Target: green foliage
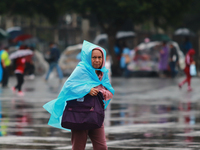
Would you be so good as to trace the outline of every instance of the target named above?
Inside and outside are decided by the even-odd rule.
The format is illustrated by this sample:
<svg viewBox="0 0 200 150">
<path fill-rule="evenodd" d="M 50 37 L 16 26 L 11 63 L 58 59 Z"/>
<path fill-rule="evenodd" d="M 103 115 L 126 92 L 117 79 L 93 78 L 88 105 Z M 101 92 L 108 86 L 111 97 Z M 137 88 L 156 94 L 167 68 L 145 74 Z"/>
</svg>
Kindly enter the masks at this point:
<svg viewBox="0 0 200 150">
<path fill-rule="evenodd" d="M 191 3 L 189 11 L 184 15 L 184 18 L 181 25 L 188 28 L 192 29 L 194 31 L 198 31 L 200 26 L 200 1 L 198 0 L 192 0 Z"/>
<path fill-rule="evenodd" d="M 29 17 L 33 17 L 36 14 L 42 15 L 46 17 L 51 23 L 56 23 L 58 20 L 59 16 L 63 14 L 64 11 L 66 12 L 67 11 L 62 9 L 62 4 L 66 2 L 65 1 L 59 0 L 1 0 L 0 3 L 0 15 L 4 14 L 11 15 L 20 15 Z"/>
<path fill-rule="evenodd" d="M 153 23 L 157 26 L 164 28 L 171 25 L 172 26 L 179 23 L 182 20 L 179 18 L 183 17 L 184 12 L 186 12 L 189 8 L 192 1 L 186 0 L 130 0 L 123 0 L 125 1 L 119 0 L 75 0 L 77 1 L 71 0 L 67 0 L 67 10 L 70 11 L 78 13 L 84 16 L 87 16 L 88 14 L 93 15 L 97 17 L 100 24 L 104 24 L 104 30 L 107 25 L 108 31 L 115 26 L 121 26 L 126 19 L 132 19 L 135 25 L 136 24 L 140 24 L 145 22 L 146 21 L 153 21 Z"/>
<path fill-rule="evenodd" d="M 184 12 L 189 9 L 190 3 L 195 0 L 132 0 L 47 0 L 0 0 L 0 14 L 19 15 L 29 16 L 31 17 L 35 14 L 39 14 L 44 16 L 52 23 L 56 23 L 59 17 L 67 12 L 73 12 L 78 13 L 85 17 L 89 15 L 94 15 L 103 26 L 104 24 L 104 28 L 107 26 L 116 26 L 117 29 L 126 20 L 131 18 L 135 24 L 139 24 L 151 20 L 153 21 L 155 25 L 160 26 L 165 28 L 168 25 L 172 25 L 175 23 L 177 23 Z M 106 27 L 109 29 L 112 27 Z"/>
</svg>

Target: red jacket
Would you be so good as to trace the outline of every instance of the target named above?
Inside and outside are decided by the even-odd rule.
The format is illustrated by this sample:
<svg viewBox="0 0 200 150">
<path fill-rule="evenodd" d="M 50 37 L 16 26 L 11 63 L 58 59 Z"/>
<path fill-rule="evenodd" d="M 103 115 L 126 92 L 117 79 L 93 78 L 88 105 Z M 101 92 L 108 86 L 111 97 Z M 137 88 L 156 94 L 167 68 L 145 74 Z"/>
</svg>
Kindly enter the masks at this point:
<svg viewBox="0 0 200 150">
<path fill-rule="evenodd" d="M 189 75 L 190 73 L 190 66 L 193 61 L 194 61 L 193 57 L 195 53 L 195 50 L 194 49 L 190 49 L 186 55 L 185 58 L 185 65 L 186 63 L 185 70 L 184 68 L 185 73 Z"/>
<path fill-rule="evenodd" d="M 15 73 L 19 73 L 23 74 L 24 72 L 26 59 L 23 57 L 19 57 L 21 58 L 17 58 L 15 62 L 16 64 L 16 66 Z"/>
</svg>

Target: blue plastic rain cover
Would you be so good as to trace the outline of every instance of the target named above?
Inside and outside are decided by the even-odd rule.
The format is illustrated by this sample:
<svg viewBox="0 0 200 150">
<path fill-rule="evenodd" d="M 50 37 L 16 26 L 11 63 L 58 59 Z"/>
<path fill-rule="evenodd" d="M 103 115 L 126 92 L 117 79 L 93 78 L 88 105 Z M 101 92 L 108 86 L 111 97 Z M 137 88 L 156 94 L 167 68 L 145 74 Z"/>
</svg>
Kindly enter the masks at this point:
<svg viewBox="0 0 200 150">
<path fill-rule="evenodd" d="M 101 84 L 105 87 L 114 95 L 114 90 L 111 85 L 109 80 L 108 73 L 108 69 L 104 68 L 106 67 L 104 66 L 100 69 L 94 69 L 92 66 L 91 55 L 92 57 L 92 50 L 95 48 L 99 48 L 103 51 L 104 55 L 104 63 L 106 59 L 106 51 L 102 48 L 98 46 L 87 41 L 84 41 L 83 44 L 81 52 L 81 60 L 64 84 L 57 98 L 47 103 L 43 106 L 51 115 L 50 119 L 49 120 L 48 125 L 58 128 L 65 129 L 61 127 L 61 122 L 62 116 L 66 103 L 66 101 L 73 100 L 78 98 L 82 98 L 90 92 L 91 88 L 95 87 Z M 103 72 L 103 77 L 101 81 L 99 79 L 96 73 L 95 74 L 95 70 L 99 70 Z M 108 101 L 104 101 L 105 105 L 105 109 L 106 108 L 110 101 L 109 99 Z"/>
<path fill-rule="evenodd" d="M 0 83 L 2 81 L 3 75 L 3 69 L 1 63 L 0 64 Z M 1 61 L 1 56 L 4 51 L 5 50 L 1 50 L 0 53 L 0 63 Z"/>
</svg>

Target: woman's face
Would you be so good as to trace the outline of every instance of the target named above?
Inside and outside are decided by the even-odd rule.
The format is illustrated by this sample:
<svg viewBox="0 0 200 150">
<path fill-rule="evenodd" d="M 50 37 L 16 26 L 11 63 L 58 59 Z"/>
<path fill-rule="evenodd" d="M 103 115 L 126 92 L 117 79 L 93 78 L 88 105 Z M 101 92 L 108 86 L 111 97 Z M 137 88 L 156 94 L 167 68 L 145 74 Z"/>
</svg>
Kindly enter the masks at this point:
<svg viewBox="0 0 200 150">
<path fill-rule="evenodd" d="M 93 68 L 98 69 L 102 66 L 103 60 L 103 56 L 101 51 L 96 49 L 95 48 L 92 52 L 92 59 L 91 57 L 92 61 L 92 64 Z"/>
</svg>

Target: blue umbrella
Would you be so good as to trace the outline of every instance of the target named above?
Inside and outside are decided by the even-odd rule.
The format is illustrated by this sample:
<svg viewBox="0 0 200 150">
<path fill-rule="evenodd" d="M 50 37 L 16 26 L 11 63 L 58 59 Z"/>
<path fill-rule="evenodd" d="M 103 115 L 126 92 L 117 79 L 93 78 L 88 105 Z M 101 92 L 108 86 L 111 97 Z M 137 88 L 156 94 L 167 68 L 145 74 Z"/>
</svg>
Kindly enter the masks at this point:
<svg viewBox="0 0 200 150">
<path fill-rule="evenodd" d="M 23 32 L 21 28 L 22 27 L 12 27 L 7 29 L 7 33 L 9 34 L 9 38 L 12 39 L 13 39 L 18 36 L 23 34 Z"/>
</svg>

